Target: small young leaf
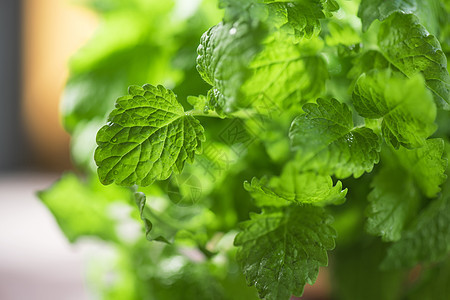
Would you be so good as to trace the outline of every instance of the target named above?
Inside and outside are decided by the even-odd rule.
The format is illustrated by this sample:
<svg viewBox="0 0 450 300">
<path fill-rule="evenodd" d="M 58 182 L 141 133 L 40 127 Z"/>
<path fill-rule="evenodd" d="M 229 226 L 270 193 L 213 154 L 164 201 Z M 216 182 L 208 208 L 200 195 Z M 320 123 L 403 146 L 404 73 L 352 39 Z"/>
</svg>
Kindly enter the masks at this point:
<svg viewBox="0 0 450 300">
<path fill-rule="evenodd" d="M 153 231 L 153 224 L 148 216 L 148 212 L 146 210 L 146 195 L 141 192 L 135 192 L 135 202 L 139 209 L 139 213 L 140 217 L 144 224 L 145 233 L 146 237 L 149 241 L 154 241 L 152 240 L 163 242 L 169 244 L 171 243 L 166 238 L 172 239 L 176 232 L 177 231 L 168 226 L 164 226 L 164 228 L 156 228 L 156 234 L 154 229 Z M 167 237 L 159 234 L 164 231 Z"/>
<path fill-rule="evenodd" d="M 272 177 L 266 185 L 263 180 L 259 180 L 255 178 L 252 179 L 251 184 L 245 181 L 244 186 L 251 194 L 258 206 L 285 206 L 290 203 L 311 204 L 321 206 L 328 204 L 339 204 L 344 203 L 347 189 L 342 190 L 342 184 L 339 180 L 333 187 L 333 182 L 331 177 L 326 175 L 320 175 L 314 172 L 302 172 L 296 167 L 294 163 L 290 163 L 285 166 L 282 173 L 279 177 Z"/>
<path fill-rule="evenodd" d="M 115 181 L 117 184 L 129 186 L 136 184 L 143 186 L 151 184 L 155 180 L 163 180 L 168 178 L 173 172 L 180 173 L 184 166 L 185 161 L 192 162 L 196 151 L 201 150 L 201 144 L 204 139 L 204 129 L 194 117 L 185 114 L 183 108 L 177 101 L 173 92 L 161 86 L 144 85 L 143 87 L 133 86 L 129 88 L 129 95 L 119 98 L 116 103 L 116 108 L 111 113 L 108 119 L 108 124 L 101 128 L 97 135 L 97 142 L 98 146 L 95 152 L 95 160 L 98 166 L 98 174 L 102 184 L 109 184 Z"/>
<path fill-rule="evenodd" d="M 353 174 L 355 178 L 359 177 L 365 172 L 370 172 L 375 164 L 379 162 L 379 138 L 372 130 L 364 127 L 353 128 L 352 113 L 346 104 L 342 104 L 335 99 L 328 100 L 318 99 L 316 104 L 307 103 L 303 107 L 305 114 L 301 115 L 294 120 L 291 126 L 289 135 L 293 149 L 298 151 L 298 159 L 302 166 L 306 170 L 316 170 L 321 173 L 334 174 L 339 178 L 346 178 Z"/>
<path fill-rule="evenodd" d="M 387 70 L 385 71 L 375 71 L 361 75 L 357 82 L 353 92 L 353 103 L 357 112 L 363 117 L 373 119 L 382 118 L 381 130 L 387 143 L 391 144 L 394 148 L 398 149 L 400 145 L 409 148 L 413 148 L 422 146 L 427 138 L 437 129 L 434 123 L 436 116 L 436 108 L 431 93 L 426 89 L 421 75 L 416 75 L 409 79 L 396 76 Z"/>
<path fill-rule="evenodd" d="M 239 247 L 237 258 L 242 267 L 248 283 L 255 286 L 261 298 L 268 299 L 289 299 L 291 295 L 301 296 L 306 283 L 313 284 L 318 276 L 319 267 L 328 265 L 327 250 L 332 250 L 335 246 L 336 231 L 330 226 L 332 219 L 323 208 L 305 205 L 280 208 L 265 209 L 262 214 L 252 214 L 251 219 L 242 224 L 243 230 L 235 237 L 235 245 Z"/>
<path fill-rule="evenodd" d="M 275 207 L 279 207 L 286 206 L 290 205 L 290 202 L 277 194 L 271 189 L 267 187 L 267 178 L 258 179 L 254 177 L 249 184 L 248 180 L 244 182 L 244 187 L 251 195 L 254 200 L 255 204 L 260 207 L 266 207 L 264 206 Z"/>
</svg>

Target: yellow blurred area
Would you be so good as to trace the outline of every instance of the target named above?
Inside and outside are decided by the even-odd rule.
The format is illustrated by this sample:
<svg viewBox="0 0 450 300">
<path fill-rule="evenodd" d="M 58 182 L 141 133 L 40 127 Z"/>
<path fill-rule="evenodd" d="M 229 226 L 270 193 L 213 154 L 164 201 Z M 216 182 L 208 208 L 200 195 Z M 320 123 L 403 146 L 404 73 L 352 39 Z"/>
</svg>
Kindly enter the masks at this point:
<svg viewBox="0 0 450 300">
<path fill-rule="evenodd" d="M 98 22 L 95 16 L 85 8 L 73 4 L 66 0 L 23 0 L 23 7 L 22 58 L 22 80 L 23 84 L 22 99 L 22 113 L 29 143 L 33 150 L 34 159 L 40 167 L 56 170 L 64 170 L 70 166 L 69 151 L 69 136 L 62 128 L 59 115 L 59 100 L 68 76 L 68 61 L 70 56 L 88 40 L 95 30 Z"/>
</svg>

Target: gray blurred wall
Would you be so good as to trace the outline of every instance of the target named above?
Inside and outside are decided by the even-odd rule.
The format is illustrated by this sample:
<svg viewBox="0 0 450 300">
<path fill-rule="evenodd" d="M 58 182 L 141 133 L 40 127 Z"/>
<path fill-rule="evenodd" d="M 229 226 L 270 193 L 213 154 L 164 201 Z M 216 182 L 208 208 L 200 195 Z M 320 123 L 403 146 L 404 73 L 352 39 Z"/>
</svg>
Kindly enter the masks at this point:
<svg viewBox="0 0 450 300">
<path fill-rule="evenodd" d="M 27 162 L 25 158 L 27 150 L 25 146 L 24 131 L 21 124 L 20 109 L 20 58 L 21 54 L 20 50 L 21 16 L 21 0 L 0 0 L 0 172 L 14 170 L 25 167 Z"/>
</svg>

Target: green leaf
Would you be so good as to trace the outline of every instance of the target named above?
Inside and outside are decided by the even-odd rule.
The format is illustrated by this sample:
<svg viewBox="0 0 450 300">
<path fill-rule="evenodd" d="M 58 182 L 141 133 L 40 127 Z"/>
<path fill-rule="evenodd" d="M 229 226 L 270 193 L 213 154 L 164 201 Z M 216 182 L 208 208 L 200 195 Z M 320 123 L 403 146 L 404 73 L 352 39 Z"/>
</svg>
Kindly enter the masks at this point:
<svg viewBox="0 0 450 300">
<path fill-rule="evenodd" d="M 403 148 L 398 150 L 384 151 L 383 161 L 384 165 L 380 172 L 375 176 L 372 182 L 373 189 L 368 197 L 370 203 L 367 212 L 368 218 L 366 230 L 371 234 L 381 236 L 384 241 L 395 241 L 400 239 L 403 231 L 416 215 L 420 207 L 422 194 L 430 198 L 435 197 L 440 190 L 440 186 L 447 178 L 445 171 L 447 164 L 447 160 L 443 157 L 444 147 L 444 143 L 442 139 L 431 139 L 426 141 L 423 147 L 411 150 Z"/>
<path fill-rule="evenodd" d="M 176 178 L 172 177 L 169 182 L 157 184 L 146 187 L 139 187 L 134 194 L 134 199 L 139 211 L 139 218 L 143 221 L 146 239 L 150 241 L 157 241 L 169 244 L 175 243 L 178 232 L 184 232 L 185 237 L 191 241 L 196 241 L 197 238 L 202 240 L 206 239 L 207 231 L 216 228 L 218 220 L 214 214 L 204 205 L 200 205 L 202 200 L 201 196 L 202 190 L 202 186 L 189 186 L 190 182 L 182 182 L 191 194 L 186 195 L 169 184 L 175 184 Z M 184 199 L 185 202 L 179 200 L 184 197 L 193 197 L 190 199 Z M 167 186 L 164 189 L 159 186 Z"/>
<path fill-rule="evenodd" d="M 375 164 L 379 162 L 379 138 L 372 130 L 364 127 L 353 127 L 352 113 L 346 104 L 342 104 L 335 99 L 328 100 L 318 99 L 317 104 L 309 103 L 303 106 L 304 114 L 297 117 L 293 122 L 291 126 L 289 135 L 293 149 L 298 152 L 298 160 L 302 165 L 305 170 L 317 170 L 321 173 L 334 174 L 339 178 L 345 178 L 353 174 L 355 178 L 359 177 L 365 172 L 370 172 Z"/>
<path fill-rule="evenodd" d="M 414 179 L 416 185 L 422 192 L 426 196 L 430 198 L 435 197 L 441 190 L 440 185 L 446 181 L 447 177 L 445 173 L 447 166 L 447 159 L 444 155 L 444 141 L 441 139 L 428 139 L 424 146 L 420 148 L 411 150 L 401 148 L 397 151 L 395 151 L 398 161 L 403 168 L 408 171 Z"/>
<path fill-rule="evenodd" d="M 128 206 L 132 199 L 132 194 L 130 190 L 126 188 L 115 186 L 110 186 L 106 187 L 102 185 L 95 179 L 91 179 L 85 182 L 81 181 L 77 176 L 71 173 L 68 173 L 64 175 L 48 189 L 38 192 L 38 196 L 50 210 L 56 219 L 61 229 L 70 242 L 74 242 L 79 238 L 85 236 L 96 236 L 102 239 L 112 241 L 118 241 L 119 238 L 116 231 L 119 220 L 113 216 L 112 210 L 114 205 L 123 205 Z"/>
<path fill-rule="evenodd" d="M 440 186 L 447 178 L 445 171 L 447 164 L 447 160 L 443 157 L 444 147 L 444 143 L 442 139 L 431 139 L 426 141 L 423 147 L 411 150 L 403 148 L 393 151 L 384 151 L 383 161 L 384 165 L 380 172 L 375 176 L 372 182 L 373 189 L 368 197 L 370 203 L 367 212 L 368 218 L 366 230 L 371 234 L 381 236 L 384 241 L 395 241 L 400 239 L 403 231 L 416 215 L 420 207 L 422 197 L 421 193 L 430 198 L 435 197 L 440 190 Z"/>
<path fill-rule="evenodd" d="M 414 15 L 406 15 L 395 13 L 381 24 L 378 36 L 378 43 L 381 50 L 385 57 L 398 69 L 408 77 L 412 77 L 418 73 L 422 73 L 425 79 L 426 85 L 433 93 L 437 106 L 447 110 L 450 109 L 450 77 L 447 68 L 447 60 L 442 50 L 438 40 L 425 29 Z"/>
<path fill-rule="evenodd" d="M 448 225 L 450 222 L 450 197 L 446 195 L 430 203 L 428 207 L 420 214 L 409 230 L 405 231 L 401 239 L 395 243 L 388 249 L 388 253 L 381 266 L 385 269 L 406 268 L 412 267 L 419 263 L 430 263 L 442 260 L 447 257 L 450 251 L 450 228 Z"/>
<path fill-rule="evenodd" d="M 225 22 L 234 21 L 245 15 L 251 19 L 263 22 L 267 27 L 271 29 L 271 33 L 280 34 L 287 37 L 294 42 L 298 42 L 304 38 L 308 39 L 320 33 L 321 27 L 320 20 L 325 18 L 338 10 L 339 6 L 336 0 L 236 0 L 220 0 L 221 6 L 225 8 Z"/>
<path fill-rule="evenodd" d="M 308 39 L 320 33 L 321 27 L 320 19 L 324 19 L 333 12 L 337 11 L 340 8 L 336 1 L 332 0 L 301 0 L 283 1 L 261 0 L 259 1 L 266 3 L 269 15 L 268 23 L 277 28 L 284 34 L 293 37 L 296 42 L 304 38 Z"/>
<path fill-rule="evenodd" d="M 254 20 L 258 23 L 264 16 L 265 12 L 260 3 L 259 4 L 260 0 L 219 0 L 219 8 L 224 9 L 224 14 L 223 23 L 232 23 L 237 21 L 241 19 Z"/>
<path fill-rule="evenodd" d="M 248 79 L 242 86 L 242 90 L 245 95 L 245 101 L 241 101 L 241 106 L 256 106 L 260 103 L 269 103 L 280 108 L 288 108 L 299 103 L 304 103 L 309 100 L 315 99 L 324 93 L 326 81 L 329 76 L 325 60 L 318 54 L 323 47 L 323 42 L 317 38 L 300 42 L 296 44 L 291 43 L 288 39 L 283 36 L 278 38 L 273 37 L 264 43 L 264 48 L 253 60 L 249 66 L 252 72 L 251 76 Z"/>
<path fill-rule="evenodd" d="M 347 77 L 355 81 L 364 73 L 368 73 L 374 69 L 384 70 L 389 68 L 397 71 L 397 69 L 390 64 L 387 60 L 382 53 L 376 50 L 369 50 L 362 53 L 354 59 L 352 67 L 348 73 Z"/>
<path fill-rule="evenodd" d="M 190 105 L 192 105 L 193 109 L 199 111 L 207 111 L 207 108 L 209 101 L 208 97 L 204 95 L 200 95 L 198 96 L 189 96 L 188 95 L 187 100 Z"/>
<path fill-rule="evenodd" d="M 409 174 L 400 168 L 392 167 L 385 167 L 375 176 L 372 182 L 373 189 L 368 196 L 369 205 L 367 211 L 368 219 L 366 225 L 367 232 L 373 235 L 381 236 L 384 241 L 394 241 L 399 240 L 404 229 L 408 223 L 416 214 L 419 208 L 421 197 L 419 191 L 417 190 L 415 182 Z"/>
<path fill-rule="evenodd" d="M 317 277 L 320 266 L 328 265 L 327 250 L 332 250 L 335 246 L 336 231 L 330 226 L 333 218 L 325 212 L 323 208 L 305 205 L 300 207 L 295 206 L 278 209 L 265 209 L 262 214 L 251 214 L 251 220 L 242 223 L 243 230 L 235 237 L 235 245 L 239 247 L 237 255 L 237 259 L 242 267 L 248 283 L 255 286 L 261 298 L 268 299 L 289 299 L 292 294 L 300 296 L 306 283 L 313 284 Z"/>
<path fill-rule="evenodd" d="M 117 183 L 130 186 L 136 184 L 144 186 L 150 184 L 155 180 L 163 180 L 168 178 L 173 172 L 180 173 L 184 166 L 185 161 L 192 162 L 195 153 L 201 150 L 201 142 L 205 140 L 204 129 L 195 118 L 185 113 L 182 106 L 178 103 L 172 91 L 166 89 L 162 86 L 155 87 L 147 84 L 142 87 L 134 86 L 129 87 L 129 95 L 119 98 L 116 103 L 116 109 L 112 111 L 108 119 L 108 124 L 101 128 L 97 135 L 97 141 L 98 147 L 95 152 L 95 160 L 98 166 L 98 175 L 103 184 Z"/>
<path fill-rule="evenodd" d="M 352 24 L 341 21 L 340 22 L 334 19 L 330 19 L 327 24 L 328 33 L 325 39 L 327 45 L 331 46 L 335 46 L 335 47 L 340 45 L 353 46 L 357 44 L 361 43 L 361 38 L 359 34 L 356 30 L 352 25 Z"/>
<path fill-rule="evenodd" d="M 401 145 L 408 148 L 413 148 L 422 146 L 427 138 L 435 131 L 437 127 L 434 123 L 436 116 L 436 108 L 431 93 L 426 89 L 423 79 L 420 75 L 415 75 L 409 79 L 397 76 L 387 69 L 386 71 L 376 71 L 361 75 L 357 82 L 353 92 L 353 103 L 356 110 L 362 117 L 373 119 L 382 118 L 381 129 L 386 142 L 397 149 Z"/>
<path fill-rule="evenodd" d="M 213 88 L 216 107 L 229 113 L 239 108 L 246 107 L 258 97 L 265 97 L 274 103 L 288 106 L 299 99 L 308 100 L 318 97 L 324 90 L 325 80 L 329 77 L 323 57 L 316 55 L 323 45 L 317 38 L 312 41 L 305 41 L 297 46 L 287 37 L 291 34 L 298 36 L 306 35 L 311 39 L 313 31 L 320 27 L 319 19 L 325 17 L 323 10 L 337 10 L 332 1 L 304 0 L 306 1 L 262 1 L 269 12 L 269 20 L 264 23 L 264 14 L 255 19 L 241 18 L 233 23 L 221 23 L 213 27 L 204 34 L 198 48 L 197 68 L 203 79 L 210 84 Z M 284 27 L 288 26 L 293 30 L 289 29 L 274 33 L 263 43 L 267 33 L 265 29 L 266 24 Z M 237 5 L 230 5 L 229 10 L 241 10 L 244 8 L 233 8 Z M 267 74 L 274 74 L 274 76 L 267 78 Z M 259 7 L 256 2 L 252 7 Z"/>
<path fill-rule="evenodd" d="M 329 176 L 316 174 L 315 172 L 301 172 L 293 163 L 289 163 L 284 168 L 282 174 L 278 177 L 272 177 L 269 182 L 255 178 L 252 179 L 251 184 L 245 181 L 244 186 L 247 191 L 249 191 L 258 206 L 287 206 L 290 202 L 299 203 L 304 203 L 322 206 L 328 204 L 340 204 L 344 202 L 348 189 L 342 190 L 342 184 L 339 180 L 333 187 L 333 179 Z"/>
<path fill-rule="evenodd" d="M 361 18 L 363 30 L 366 31 L 375 19 L 383 21 L 396 12 L 407 14 L 412 14 L 416 11 L 415 0 L 394 0 L 390 1 L 376 0 L 361 0 L 361 2 L 357 16 Z"/>
<path fill-rule="evenodd" d="M 367 31 L 372 22 L 376 19 L 383 21 L 395 13 L 408 14 L 414 14 L 418 16 L 422 24 L 435 35 L 439 30 L 439 25 L 437 21 L 440 15 L 440 9 L 439 0 L 392 0 L 388 1 L 378 0 L 362 0 L 359 8 L 358 15 L 361 19 L 363 27 L 363 31 Z"/>
<path fill-rule="evenodd" d="M 279 207 L 286 206 L 290 205 L 289 200 L 285 199 L 277 194 L 271 189 L 267 187 L 267 178 L 264 177 L 260 180 L 254 177 L 251 181 L 251 184 L 247 181 L 244 182 L 244 187 L 251 195 L 254 200 L 255 204 L 260 207 L 270 206 L 273 207 Z"/>
<path fill-rule="evenodd" d="M 171 242 L 168 240 L 172 240 L 176 233 L 176 229 L 175 229 L 170 226 L 166 226 L 165 224 L 158 224 L 156 230 L 153 230 L 153 224 L 150 219 L 149 213 L 146 209 L 146 195 L 141 192 L 135 192 L 135 202 L 139 209 L 139 213 L 140 217 L 144 224 L 144 228 L 146 237 L 149 241 L 153 241 L 153 240 L 162 242 L 170 244 Z"/>
<path fill-rule="evenodd" d="M 257 53 L 262 49 L 261 42 L 265 36 L 266 32 L 261 24 L 256 22 L 255 24 L 244 20 L 240 20 L 233 23 L 221 23 L 209 29 L 202 37 L 197 50 L 198 54 L 197 61 L 197 69 L 203 79 L 213 87 L 215 97 L 216 105 L 227 113 L 234 111 L 238 105 L 239 99 L 241 96 L 241 86 L 251 74 L 248 65 Z"/>
</svg>

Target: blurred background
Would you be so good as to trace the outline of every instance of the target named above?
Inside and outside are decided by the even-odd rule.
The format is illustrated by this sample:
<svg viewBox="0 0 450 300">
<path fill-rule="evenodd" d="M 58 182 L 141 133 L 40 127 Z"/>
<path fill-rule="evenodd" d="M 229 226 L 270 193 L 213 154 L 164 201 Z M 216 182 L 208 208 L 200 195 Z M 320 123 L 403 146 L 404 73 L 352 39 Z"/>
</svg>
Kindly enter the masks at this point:
<svg viewBox="0 0 450 300">
<path fill-rule="evenodd" d="M 58 113 L 60 96 L 68 76 L 67 62 L 69 58 L 94 32 L 98 22 L 94 14 L 85 8 L 60 0 L 1 0 L 0 5 L 0 88 L 1 92 L 0 125 L 0 300 L 19 299 L 88 299 L 84 281 L 83 267 L 86 248 L 70 246 L 58 227 L 52 215 L 39 201 L 35 195 L 36 191 L 46 188 L 59 177 L 61 172 L 71 168 L 69 152 L 69 136 L 62 128 Z"/>
</svg>

